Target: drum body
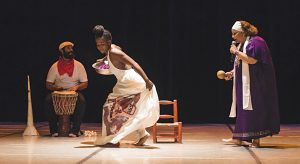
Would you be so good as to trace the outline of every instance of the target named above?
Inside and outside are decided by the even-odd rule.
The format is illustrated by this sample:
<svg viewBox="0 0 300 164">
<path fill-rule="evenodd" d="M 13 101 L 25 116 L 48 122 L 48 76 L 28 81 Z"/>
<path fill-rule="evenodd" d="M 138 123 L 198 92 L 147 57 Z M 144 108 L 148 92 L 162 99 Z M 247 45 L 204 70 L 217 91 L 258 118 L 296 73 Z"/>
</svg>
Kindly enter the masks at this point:
<svg viewBox="0 0 300 164">
<path fill-rule="evenodd" d="M 59 136 L 68 136 L 68 135 L 70 131 L 70 114 L 71 116 L 74 112 L 76 105 L 78 94 L 77 92 L 73 91 L 56 91 L 52 92 L 52 97 L 54 109 L 56 114 L 59 116 L 58 131 Z"/>
</svg>

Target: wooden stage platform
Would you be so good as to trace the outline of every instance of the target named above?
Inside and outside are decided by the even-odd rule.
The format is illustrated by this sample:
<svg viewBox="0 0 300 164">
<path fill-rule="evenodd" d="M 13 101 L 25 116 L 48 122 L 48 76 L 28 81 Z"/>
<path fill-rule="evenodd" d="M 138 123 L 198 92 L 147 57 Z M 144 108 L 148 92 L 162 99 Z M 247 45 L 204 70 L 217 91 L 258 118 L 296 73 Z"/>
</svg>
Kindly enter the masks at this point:
<svg viewBox="0 0 300 164">
<path fill-rule="evenodd" d="M 131 144 L 135 137 L 131 135 L 122 140 L 119 148 L 106 148 L 95 146 L 91 144 L 96 137 L 81 136 L 76 138 L 62 137 L 50 137 L 47 122 L 34 123 L 40 135 L 38 136 L 24 136 L 22 135 L 26 127 L 26 123 L 12 123 L 2 122 L 0 125 L 0 163 L 9 164 L 23 164 L 64 163 L 81 163 L 120 164 L 191 164 L 195 163 L 208 164 L 255 164 L 259 163 L 268 164 L 300 164 L 300 124 L 291 124 L 281 125 L 281 131 L 279 135 L 263 138 L 261 142 L 262 148 L 251 148 L 247 146 L 238 146 L 222 142 L 222 138 L 231 138 L 231 133 L 230 128 L 235 125 L 217 124 L 203 124 L 183 125 L 183 143 L 172 143 L 168 141 L 154 144 L 151 137 L 148 139 L 145 146 L 135 146 Z M 100 124 L 94 123 L 82 123 L 82 131 L 94 131 L 101 135 L 101 129 Z M 150 133 L 152 129 L 147 129 Z"/>
</svg>

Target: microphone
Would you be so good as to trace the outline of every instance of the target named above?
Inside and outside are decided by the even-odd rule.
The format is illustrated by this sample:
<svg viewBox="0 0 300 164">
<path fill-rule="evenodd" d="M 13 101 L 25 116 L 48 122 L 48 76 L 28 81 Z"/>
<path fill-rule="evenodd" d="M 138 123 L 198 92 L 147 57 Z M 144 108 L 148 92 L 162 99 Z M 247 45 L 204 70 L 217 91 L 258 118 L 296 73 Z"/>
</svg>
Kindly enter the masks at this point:
<svg viewBox="0 0 300 164">
<path fill-rule="evenodd" d="M 235 58 L 235 57 L 231 52 L 231 57 L 230 61 L 233 62 L 234 62 Z M 231 45 L 236 45 L 238 43 L 236 41 L 232 41 Z"/>
</svg>

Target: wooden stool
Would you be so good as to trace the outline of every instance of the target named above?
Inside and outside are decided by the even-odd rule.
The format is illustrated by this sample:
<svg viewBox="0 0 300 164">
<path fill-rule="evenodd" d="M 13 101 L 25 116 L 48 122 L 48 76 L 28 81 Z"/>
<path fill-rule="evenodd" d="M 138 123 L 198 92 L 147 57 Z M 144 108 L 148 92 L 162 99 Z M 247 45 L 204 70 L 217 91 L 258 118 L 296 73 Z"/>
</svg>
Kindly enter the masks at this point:
<svg viewBox="0 0 300 164">
<path fill-rule="evenodd" d="M 159 103 L 161 105 L 172 105 L 172 112 L 166 112 L 171 114 L 161 114 L 157 123 L 153 125 L 152 130 L 153 128 L 153 135 L 152 133 L 153 138 L 153 142 L 155 143 L 159 142 L 156 140 L 159 138 L 174 138 L 174 142 L 182 143 L 182 122 L 178 122 L 178 111 L 177 100 L 170 101 L 168 100 L 160 100 Z M 164 130 L 162 129 L 167 127 L 171 127 L 173 129 L 172 132 L 167 132 L 169 133 L 158 132 L 159 130 L 157 129 Z M 162 121 L 162 119 L 172 119 L 172 121 L 168 122 L 160 122 L 158 121 Z"/>
</svg>

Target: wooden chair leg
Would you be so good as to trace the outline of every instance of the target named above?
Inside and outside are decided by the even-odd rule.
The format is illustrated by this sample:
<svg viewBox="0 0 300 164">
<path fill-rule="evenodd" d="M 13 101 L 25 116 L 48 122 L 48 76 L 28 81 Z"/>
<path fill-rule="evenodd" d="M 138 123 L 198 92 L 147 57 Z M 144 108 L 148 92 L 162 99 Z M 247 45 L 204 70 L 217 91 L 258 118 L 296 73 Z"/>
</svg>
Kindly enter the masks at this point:
<svg viewBox="0 0 300 164">
<path fill-rule="evenodd" d="M 178 142 L 181 143 L 182 143 L 182 122 L 179 122 L 178 125 Z"/>
<path fill-rule="evenodd" d="M 176 125 L 174 128 L 174 142 L 178 142 L 178 127 Z"/>
<path fill-rule="evenodd" d="M 157 128 L 156 123 L 155 123 L 152 128 L 153 129 L 152 133 L 154 134 L 152 134 L 153 138 L 153 143 L 157 143 Z"/>
</svg>

